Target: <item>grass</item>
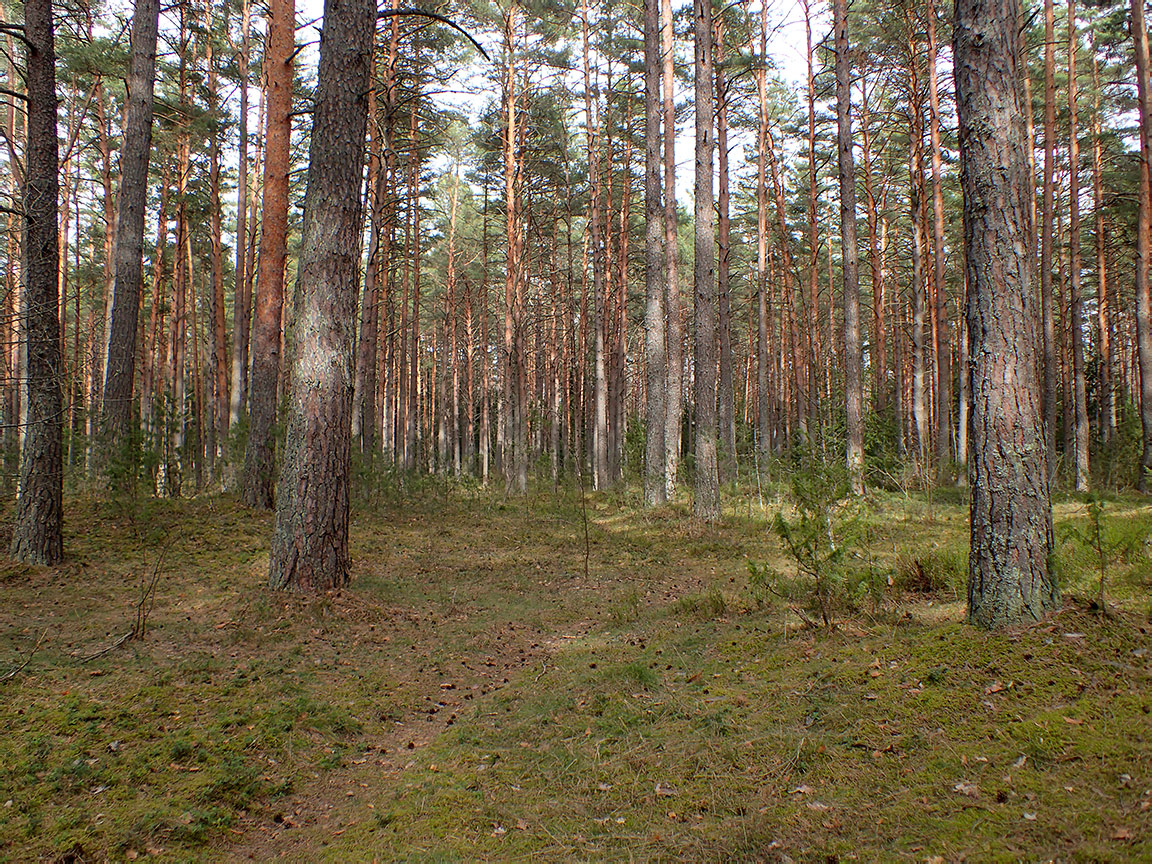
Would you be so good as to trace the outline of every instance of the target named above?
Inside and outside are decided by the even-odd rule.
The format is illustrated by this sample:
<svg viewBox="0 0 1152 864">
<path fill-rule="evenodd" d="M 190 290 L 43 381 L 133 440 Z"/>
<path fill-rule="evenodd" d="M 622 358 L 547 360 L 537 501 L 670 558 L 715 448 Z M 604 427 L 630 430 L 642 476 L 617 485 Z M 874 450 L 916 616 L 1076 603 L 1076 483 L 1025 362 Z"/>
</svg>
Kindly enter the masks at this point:
<svg viewBox="0 0 1152 864">
<path fill-rule="evenodd" d="M 768 526 L 772 513 L 737 502 L 722 525 L 703 529 L 679 505 L 641 512 L 627 494 L 589 496 L 588 574 L 581 506 L 573 495 L 542 490 L 521 501 L 439 488 L 357 510 L 353 527 L 354 581 L 343 594 L 312 599 L 264 589 L 269 519 L 223 496 L 131 506 L 88 498 L 68 501 L 67 563 L 55 570 L 0 566 L 0 673 L 28 664 L 0 688 L 0 861 L 159 860 L 436 861 L 1044 860 L 1121 861 L 1152 859 L 1152 769 L 1148 544 L 1152 511 L 1139 499 L 1109 500 L 1105 513 L 1112 542 L 1106 588 L 1109 615 L 1093 607 L 1099 575 L 1082 540 L 1089 510 L 1080 499 L 1060 501 L 1055 510 L 1065 608 L 1039 625 L 993 636 L 963 625 L 966 512 L 961 500 L 875 497 L 849 563 L 868 591 L 845 579 L 834 631 L 808 629 L 797 615 L 807 586 L 796 583 Z M 86 661 L 131 628 L 142 582 L 159 564 L 160 576 L 145 638 Z M 749 560 L 771 571 L 775 594 L 750 583 Z"/>
</svg>

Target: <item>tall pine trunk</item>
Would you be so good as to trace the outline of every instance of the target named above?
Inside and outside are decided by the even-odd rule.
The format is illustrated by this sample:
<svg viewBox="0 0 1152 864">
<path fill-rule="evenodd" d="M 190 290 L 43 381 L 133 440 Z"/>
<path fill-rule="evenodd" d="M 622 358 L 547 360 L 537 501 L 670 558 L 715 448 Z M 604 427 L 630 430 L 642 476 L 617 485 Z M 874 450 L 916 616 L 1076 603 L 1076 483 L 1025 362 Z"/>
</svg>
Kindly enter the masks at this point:
<svg viewBox="0 0 1152 864">
<path fill-rule="evenodd" d="M 138 316 L 142 290 L 142 254 L 153 110 L 153 94 L 159 9 L 159 0 L 138 0 L 133 17 L 125 139 L 121 154 L 121 182 L 117 208 L 114 265 L 115 275 L 106 348 L 105 377 L 101 410 L 101 468 L 108 471 L 114 460 L 129 455 L 126 444 L 134 433 L 133 402 L 137 346 Z"/>
<path fill-rule="evenodd" d="M 838 171 L 839 175 L 843 288 L 847 436 L 846 447 L 846 464 L 853 493 L 861 496 L 864 491 L 863 408 L 862 353 L 859 317 L 859 297 L 855 175 L 852 138 L 850 93 L 851 61 L 847 25 L 847 0 L 833 0 L 835 41 L 836 105 L 838 136 Z"/>
<path fill-rule="evenodd" d="M 375 29 L 375 5 L 369 0 L 326 0 L 310 151 L 298 288 L 294 310 L 294 349 L 284 453 L 278 491 L 269 572 L 270 587 L 315 590 L 341 588 L 349 579 L 348 548 L 352 395 L 357 292 L 362 226 L 361 185 L 369 87 L 369 62 Z"/>
<path fill-rule="evenodd" d="M 713 70 L 712 17 L 710 0 L 694 0 L 695 104 L 695 252 L 694 275 L 694 392 L 695 434 L 694 513 L 697 518 L 713 522 L 719 518 L 716 400 L 717 385 L 715 251 L 713 189 Z"/>
<path fill-rule="evenodd" d="M 664 303 L 665 277 L 663 255 L 663 203 L 661 193 L 660 79 L 659 0 L 644 0 L 645 164 L 645 316 L 646 338 L 645 464 L 644 485 L 645 503 L 651 506 L 666 502 L 665 463 L 665 427 L 667 380 L 667 358 Z"/>
<path fill-rule="evenodd" d="M 1053 533 L 1036 361 L 1039 336 L 1027 249 L 1030 181 L 1019 93 L 1022 56 L 1019 0 L 957 0 L 954 49 L 964 214 L 969 331 L 972 335 L 971 484 L 971 543 L 969 565 L 968 619 L 978 626 L 992 629 L 1039 618 L 1056 606 L 1058 596 L 1049 568 Z"/>
<path fill-rule="evenodd" d="M 271 0 L 267 49 L 265 57 L 267 89 L 267 125 L 265 143 L 262 228 L 252 341 L 252 367 L 249 397 L 249 430 L 242 480 L 242 498 L 250 507 L 271 508 L 274 502 L 275 458 L 275 429 L 280 373 L 287 231 L 294 38 L 294 0 Z"/>
<path fill-rule="evenodd" d="M 24 230 L 25 288 L 21 313 L 23 338 L 27 346 L 27 373 L 26 382 L 27 422 L 21 454 L 20 484 L 10 554 L 15 560 L 31 564 L 54 565 L 63 558 L 62 525 L 62 442 L 58 276 L 59 256 L 57 212 L 58 174 L 57 108 L 52 0 L 26 0 L 24 34 L 26 47 L 27 123 L 23 205 L 25 226 Z"/>
</svg>

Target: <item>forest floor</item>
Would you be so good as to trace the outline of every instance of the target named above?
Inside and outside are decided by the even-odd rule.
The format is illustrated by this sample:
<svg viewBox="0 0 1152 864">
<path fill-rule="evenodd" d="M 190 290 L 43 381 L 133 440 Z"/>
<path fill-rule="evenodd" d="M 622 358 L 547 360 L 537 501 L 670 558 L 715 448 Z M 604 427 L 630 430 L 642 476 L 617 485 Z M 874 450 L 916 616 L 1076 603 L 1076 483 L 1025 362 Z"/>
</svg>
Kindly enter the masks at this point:
<svg viewBox="0 0 1152 864">
<path fill-rule="evenodd" d="M 520 500 L 474 490 L 429 488 L 355 507 L 352 584 L 338 596 L 303 597 L 265 589 L 270 519 L 223 495 L 176 501 L 70 498 L 67 508 L 66 564 L 54 569 L 0 566 L 0 860 L 5 861 L 544 861 L 1152 861 L 1152 567 L 1149 563 L 1152 506 L 1134 497 L 1108 501 L 1102 521 L 1110 613 L 1100 614 L 1088 511 L 1081 501 L 1063 500 L 1055 508 L 1064 608 L 1037 625 L 991 636 L 962 623 L 967 512 L 959 494 L 873 497 L 848 550 L 851 575 L 838 589 L 831 628 L 809 626 L 820 618 L 770 526 L 781 499 L 740 498 L 718 527 L 698 526 L 682 505 L 643 512 L 632 493 L 584 495 L 545 487 Z M 785 575 L 758 579 L 750 560 Z"/>
</svg>

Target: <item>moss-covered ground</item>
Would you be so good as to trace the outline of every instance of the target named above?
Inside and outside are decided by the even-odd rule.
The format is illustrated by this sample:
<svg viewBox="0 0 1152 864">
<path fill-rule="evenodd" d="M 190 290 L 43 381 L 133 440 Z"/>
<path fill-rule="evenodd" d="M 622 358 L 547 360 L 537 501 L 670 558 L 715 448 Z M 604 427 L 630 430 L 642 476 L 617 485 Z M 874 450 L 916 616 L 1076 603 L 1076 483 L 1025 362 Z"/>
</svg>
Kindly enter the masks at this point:
<svg viewBox="0 0 1152 864">
<path fill-rule="evenodd" d="M 993 636 L 963 624 L 966 508 L 958 495 L 874 497 L 852 535 L 848 574 L 837 586 L 834 629 L 808 627 L 814 616 L 769 524 L 781 500 L 733 497 L 722 525 L 700 527 L 681 505 L 643 512 L 632 497 L 537 490 L 523 500 L 452 487 L 356 508 L 353 530 L 354 580 L 341 595 L 309 598 L 264 589 L 270 520 L 223 495 L 182 501 L 69 499 L 65 565 L 52 569 L 0 566 L 0 861 L 518 861 L 1152 861 L 1152 566 L 1149 561 L 1152 509 L 1142 499 L 1110 499 L 1102 512 L 1106 615 L 1098 604 L 1099 556 L 1088 506 L 1074 499 L 1058 502 L 1056 556 L 1066 605 L 1047 621 Z M 154 574 L 144 634 L 104 653 L 131 630 Z"/>
</svg>

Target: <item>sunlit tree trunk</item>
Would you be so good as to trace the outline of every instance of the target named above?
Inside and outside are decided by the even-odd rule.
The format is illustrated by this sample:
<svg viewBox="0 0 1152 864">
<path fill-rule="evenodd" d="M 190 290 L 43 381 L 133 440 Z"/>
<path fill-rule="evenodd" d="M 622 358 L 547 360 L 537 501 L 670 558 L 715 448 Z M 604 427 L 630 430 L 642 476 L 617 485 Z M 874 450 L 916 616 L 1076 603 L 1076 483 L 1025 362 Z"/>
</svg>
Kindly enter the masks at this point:
<svg viewBox="0 0 1152 864">
<path fill-rule="evenodd" d="M 269 570 L 270 587 L 306 590 L 337 589 L 347 584 L 352 395 L 357 294 L 362 228 L 361 187 L 369 86 L 369 61 L 375 28 L 375 4 L 366 0 L 327 0 L 325 10 L 312 131 L 299 275 L 294 312 L 294 353 L 284 451 L 278 489 Z"/>
<path fill-rule="evenodd" d="M 1074 473 L 1076 491 L 1086 492 L 1090 485 L 1089 462 L 1089 426 L 1083 336 L 1083 301 L 1081 293 L 1081 275 L 1082 261 L 1080 236 L 1079 187 L 1079 158 L 1076 59 L 1078 41 L 1075 20 L 1075 0 L 1068 0 L 1068 70 L 1070 191 L 1069 196 L 1070 324 L 1071 328 L 1072 374 L 1075 420 Z"/>
<path fill-rule="evenodd" d="M 864 491 L 863 408 L 862 353 L 859 317 L 859 297 L 855 175 L 852 136 L 850 95 L 851 61 L 847 25 L 847 0 L 833 0 L 835 41 L 836 105 L 838 136 L 838 171 L 839 175 L 844 315 L 844 363 L 846 382 L 846 412 L 847 426 L 846 461 L 849 478 L 854 493 L 861 496 Z"/>
<path fill-rule="evenodd" d="M 767 4 L 762 4 L 760 19 L 760 54 L 755 71 L 758 101 L 757 160 L 756 188 L 757 222 L 756 295 L 757 299 L 757 412 L 758 445 L 760 456 L 766 456 L 770 451 L 772 440 L 772 421 L 770 409 L 769 379 L 770 353 L 769 345 L 770 313 L 767 294 L 768 288 L 768 195 L 766 169 L 768 141 L 767 59 Z"/>
<path fill-rule="evenodd" d="M 233 429 L 246 409 L 247 397 L 249 339 L 251 319 L 251 300 L 248 273 L 251 262 L 247 254 L 248 218 L 248 90 L 250 43 L 250 0 L 241 0 L 241 42 L 237 56 L 239 82 L 238 155 L 237 213 L 235 281 L 233 295 L 233 346 L 231 386 L 228 422 L 229 429 Z"/>
<path fill-rule="evenodd" d="M 1152 189 L 1150 185 L 1150 171 L 1152 167 L 1152 94 L 1149 79 L 1149 43 L 1142 0 L 1131 0 L 1132 28 L 1135 50 L 1141 135 L 1140 189 L 1139 196 L 1135 300 L 1137 348 L 1140 387 L 1139 402 L 1143 436 L 1143 443 L 1138 484 L 1141 491 L 1147 492 L 1152 485 L 1152 291 L 1149 284 L 1149 270 L 1152 257 Z"/>
<path fill-rule="evenodd" d="M 679 265 L 676 194 L 674 78 L 674 56 L 675 48 L 671 0 L 661 0 L 661 49 L 663 57 L 662 79 L 663 89 L 664 166 L 665 298 L 665 307 L 667 319 L 667 365 L 668 373 L 665 436 L 665 466 L 666 496 L 670 501 L 674 496 L 678 475 L 682 442 L 684 342 L 683 319 L 678 269 Z"/>
<path fill-rule="evenodd" d="M 804 16 L 806 42 L 807 82 L 807 106 L 808 128 L 807 143 L 809 243 L 807 313 L 808 372 L 806 385 L 807 427 L 818 443 L 823 447 L 819 426 L 820 377 L 822 369 L 828 367 L 829 361 L 821 343 L 819 312 L 819 262 L 818 183 L 816 163 L 816 94 L 810 0 L 801 0 Z"/>
<path fill-rule="evenodd" d="M 936 359 L 935 456 L 937 477 L 941 479 L 952 460 L 951 438 L 952 418 L 951 406 L 952 398 L 950 359 L 950 329 L 946 300 L 944 214 L 940 117 L 940 104 L 937 81 L 937 61 L 936 12 L 933 0 L 928 0 L 926 12 L 928 23 L 928 68 L 932 187 L 933 231 L 934 341 L 933 352 Z"/>
<path fill-rule="evenodd" d="M 735 481 L 737 471 L 733 381 L 730 267 L 731 263 L 730 220 L 730 187 L 728 149 L 728 85 L 724 66 L 725 60 L 723 16 L 717 18 L 715 33 L 716 143 L 718 167 L 718 190 L 717 209 L 718 219 L 717 314 L 719 369 L 717 397 L 717 418 L 719 429 L 719 476 L 722 483 Z"/>
<path fill-rule="evenodd" d="M 659 0 L 644 0 L 645 166 L 645 317 L 646 339 L 645 464 L 644 487 L 645 501 L 650 507 L 666 501 L 665 466 L 665 435 L 667 376 L 667 358 L 664 297 L 665 283 L 663 252 L 663 203 L 661 193 L 661 143 L 660 128 L 661 114 L 660 93 Z"/>
<path fill-rule="evenodd" d="M 1097 265 L 1097 309 L 1100 392 L 1099 401 L 1101 438 L 1106 446 L 1115 438 L 1117 418 L 1111 347 L 1111 324 L 1107 276 L 1108 270 L 1107 263 L 1102 179 L 1103 165 L 1101 138 L 1100 82 L 1095 42 L 1093 37 L 1091 44 L 1094 104 L 1093 119 L 1093 204 L 1095 224 L 1095 246 Z"/>
<path fill-rule="evenodd" d="M 1053 256 L 1054 186 L 1055 152 L 1055 93 L 1054 72 L 1055 36 L 1053 0 L 1044 0 L 1043 8 L 1045 33 L 1044 50 L 1044 158 L 1042 182 L 1042 206 L 1040 232 L 1040 291 L 1043 344 L 1042 363 L 1044 432 L 1047 450 L 1047 467 L 1050 473 L 1050 481 L 1054 480 L 1057 462 L 1055 438 L 1056 434 L 1057 385 L 1056 368 L 1057 363 L 1055 317 L 1052 283 Z"/>
<path fill-rule="evenodd" d="M 954 49 L 964 214 L 969 330 L 973 337 L 971 440 L 971 544 L 969 564 L 968 619 L 979 627 L 996 628 L 1039 618 L 1057 605 L 1057 591 L 1049 569 L 1053 534 L 1036 361 L 1039 337 L 1027 254 L 1029 177 L 1020 99 L 1021 21 L 1019 0 L 957 0 Z"/>
<path fill-rule="evenodd" d="M 271 0 L 265 57 L 267 97 L 263 192 L 262 234 L 255 297 L 255 312 L 252 339 L 252 366 L 249 397 L 249 429 L 242 479 L 242 498 L 250 507 L 271 508 L 274 502 L 275 460 L 275 427 L 280 371 L 287 230 L 294 39 L 294 0 Z"/>
<path fill-rule="evenodd" d="M 711 0 L 694 0 L 695 104 L 695 171 L 694 368 L 695 457 L 693 513 L 696 517 L 708 521 L 718 520 L 720 511 L 718 484 L 716 406 L 717 376 L 715 286 L 715 253 L 713 179 L 713 58 Z"/>
</svg>

